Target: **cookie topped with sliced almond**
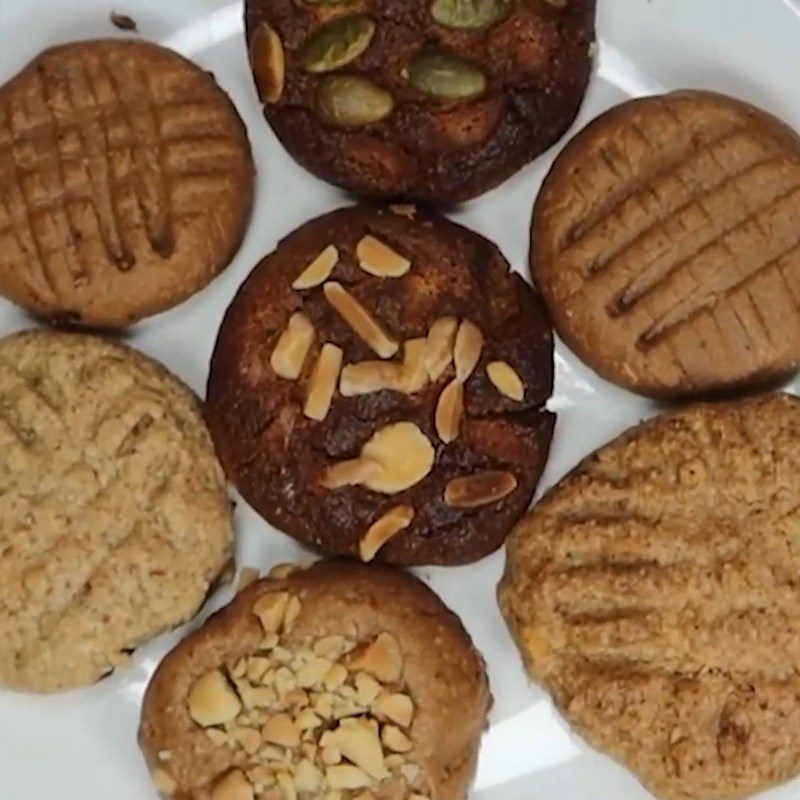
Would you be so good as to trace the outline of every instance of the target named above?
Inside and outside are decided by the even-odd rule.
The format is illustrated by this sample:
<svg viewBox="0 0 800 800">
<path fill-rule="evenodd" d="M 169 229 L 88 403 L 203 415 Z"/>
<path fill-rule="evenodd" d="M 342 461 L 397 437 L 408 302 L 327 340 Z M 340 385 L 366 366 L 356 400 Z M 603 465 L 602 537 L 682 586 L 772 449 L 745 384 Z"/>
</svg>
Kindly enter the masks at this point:
<svg viewBox="0 0 800 800">
<path fill-rule="evenodd" d="M 183 641 L 162 661 L 146 692 L 138 738 L 157 790 L 171 800 L 466 800 L 491 699 L 483 661 L 457 617 L 416 577 L 387 567 L 370 567 L 351 561 L 333 561 L 303 569 L 282 565 L 265 579 L 248 585 L 231 603 Z"/>
<path fill-rule="evenodd" d="M 469 563 L 495 551 L 529 505 L 547 457 L 555 417 L 544 408 L 553 388 L 553 344 L 550 326 L 537 293 L 512 271 L 496 246 L 472 231 L 411 206 L 376 207 L 362 204 L 312 220 L 291 234 L 253 270 L 235 297 L 222 323 L 212 360 L 208 386 L 207 419 L 223 466 L 246 500 L 269 522 L 306 544 L 332 553 L 407 565 Z"/>
</svg>

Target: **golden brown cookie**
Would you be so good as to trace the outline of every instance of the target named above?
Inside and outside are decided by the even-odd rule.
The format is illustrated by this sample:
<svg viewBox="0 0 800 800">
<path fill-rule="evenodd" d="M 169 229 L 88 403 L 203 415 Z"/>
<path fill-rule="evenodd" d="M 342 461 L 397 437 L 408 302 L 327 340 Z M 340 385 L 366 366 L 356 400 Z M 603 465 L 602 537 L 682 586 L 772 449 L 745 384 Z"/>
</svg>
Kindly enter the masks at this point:
<svg viewBox="0 0 800 800">
<path fill-rule="evenodd" d="M 0 89 L 0 293 L 34 313 L 61 322 L 118 328 L 173 306 L 203 288 L 231 261 L 240 246 L 251 211 L 254 171 L 246 130 L 237 112 L 212 75 L 173 52 L 148 42 L 116 39 L 78 42 L 46 50 Z"/>
<path fill-rule="evenodd" d="M 128 662 L 130 651 L 162 632 L 181 624 L 194 614 L 232 557 L 232 522 L 225 482 L 193 393 L 161 365 L 127 347 L 95 337 L 63 333 L 31 332 L 0 339 L 0 640 L 0 686 L 48 693 L 89 684 Z"/>
<path fill-rule="evenodd" d="M 509 537 L 506 573 L 499 590 L 501 607 L 531 674 L 548 689 L 570 722 L 593 744 L 626 764 L 660 800 L 734 800 L 795 776 L 800 770 L 800 747 L 791 732 L 800 724 L 800 492 L 796 477 L 800 468 L 800 398 L 781 394 L 727 404 L 693 406 L 663 416 L 631 430 L 584 461 L 536 506 Z"/>
<path fill-rule="evenodd" d="M 685 91 L 629 102 L 600 117 L 574 139 L 562 153 L 545 182 L 534 210 L 531 257 L 533 275 L 548 304 L 557 330 L 571 348 L 603 377 L 642 394 L 663 398 L 686 397 L 769 384 L 794 373 L 800 360 L 800 139 L 786 125 L 762 111 L 738 101 L 709 92 Z"/>
<path fill-rule="evenodd" d="M 269 578 L 247 586 L 234 601 L 176 647 L 162 662 L 146 691 L 138 739 L 159 790 L 169 800 L 324 800 L 464 800 L 476 766 L 478 748 L 491 700 L 483 662 L 457 617 L 422 583 L 404 572 L 341 561 L 316 564 L 306 571 L 280 567 Z"/>
<path fill-rule="evenodd" d="M 379 209 L 367 205 L 343 209 L 311 221 L 292 233 L 251 273 L 228 310 L 219 333 L 210 369 L 206 415 L 223 467 L 249 503 L 270 522 L 302 542 L 332 553 L 405 564 L 473 562 L 498 548 L 530 502 L 547 457 L 555 417 L 543 408 L 552 390 L 553 348 L 551 331 L 538 296 L 509 266 L 493 243 L 443 218 L 403 207 Z"/>
<path fill-rule="evenodd" d="M 569 127 L 578 112 L 590 76 L 596 0 L 289 0 L 246 0 L 246 28 L 252 68 L 268 122 L 291 155 L 314 174 L 363 196 L 450 203 L 474 197 L 501 183 L 557 141 Z"/>
</svg>

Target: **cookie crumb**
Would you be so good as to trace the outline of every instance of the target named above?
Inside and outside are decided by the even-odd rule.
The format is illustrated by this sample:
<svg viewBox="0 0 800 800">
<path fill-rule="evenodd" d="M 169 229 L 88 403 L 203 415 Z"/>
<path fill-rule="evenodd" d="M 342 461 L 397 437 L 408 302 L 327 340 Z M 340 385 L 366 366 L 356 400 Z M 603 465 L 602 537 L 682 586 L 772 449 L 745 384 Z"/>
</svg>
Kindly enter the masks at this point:
<svg viewBox="0 0 800 800">
<path fill-rule="evenodd" d="M 137 33 L 139 32 L 137 23 L 134 18 L 128 15 L 112 11 L 110 14 L 110 21 L 117 29 L 130 32 Z"/>
</svg>

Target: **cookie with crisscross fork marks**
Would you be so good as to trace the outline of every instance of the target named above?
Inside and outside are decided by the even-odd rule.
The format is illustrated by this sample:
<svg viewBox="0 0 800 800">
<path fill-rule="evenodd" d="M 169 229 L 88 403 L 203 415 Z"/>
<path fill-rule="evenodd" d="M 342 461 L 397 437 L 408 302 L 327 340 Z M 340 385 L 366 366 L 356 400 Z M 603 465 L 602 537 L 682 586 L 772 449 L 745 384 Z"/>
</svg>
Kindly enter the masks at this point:
<svg viewBox="0 0 800 800">
<path fill-rule="evenodd" d="M 667 800 L 732 800 L 788 779 L 800 771 L 800 744 L 795 734 L 800 724 L 800 549 L 800 398 L 780 394 L 732 403 L 689 407 L 636 427 L 583 462 L 536 506 L 509 537 L 506 573 L 499 592 L 501 607 L 533 677 L 546 686 L 571 723 L 593 744 L 625 763 L 658 797 Z"/>
<path fill-rule="evenodd" d="M 0 641 L 0 685 L 22 690 L 57 691 L 91 683 L 126 662 L 129 651 L 192 616 L 231 559 L 232 523 L 225 482 L 193 393 L 162 366 L 129 348 L 98 338 L 74 334 L 35 332 L 0 339 Z"/>
<path fill-rule="evenodd" d="M 573 350 L 603 377 L 643 394 L 665 398 L 706 394 L 765 385 L 790 375 L 800 362 L 800 138 L 782 122 L 751 106 L 713 93 L 685 91 L 626 103 L 596 120 L 563 151 L 545 182 L 534 211 L 531 258 L 533 274 L 551 310 L 557 330 Z"/>
<path fill-rule="evenodd" d="M 123 326 L 176 305 L 205 286 L 229 263 L 238 249 L 249 218 L 253 191 L 253 166 L 245 128 L 231 102 L 209 74 L 172 51 L 142 41 L 102 40 L 73 43 L 45 51 L 0 89 L 0 293 L 38 315 L 62 321 L 108 327 Z"/>
</svg>

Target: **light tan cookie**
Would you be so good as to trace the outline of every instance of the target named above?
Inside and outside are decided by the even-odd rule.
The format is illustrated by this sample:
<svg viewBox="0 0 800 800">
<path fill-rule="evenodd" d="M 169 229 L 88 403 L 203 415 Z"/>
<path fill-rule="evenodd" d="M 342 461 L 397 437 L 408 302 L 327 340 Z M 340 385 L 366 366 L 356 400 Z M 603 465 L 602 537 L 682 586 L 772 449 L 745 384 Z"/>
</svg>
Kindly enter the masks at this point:
<svg viewBox="0 0 800 800">
<path fill-rule="evenodd" d="M 162 366 L 134 350 L 93 336 L 33 331 L 0 340 L 0 641 L 0 685 L 16 689 L 49 692 L 90 684 L 125 662 L 131 649 L 192 617 L 232 557 L 232 520 L 225 482 L 193 393 Z"/>
<path fill-rule="evenodd" d="M 578 134 L 559 156 L 541 190 L 533 216 L 531 258 L 533 276 L 548 304 L 555 327 L 567 344 L 600 375 L 638 393 L 661 398 L 687 397 L 766 385 L 793 374 L 800 362 L 800 136 L 767 112 L 731 98 L 709 92 L 684 91 L 630 101 L 607 112 Z"/>
<path fill-rule="evenodd" d="M 490 698 L 484 664 L 460 622 L 423 583 L 403 572 L 354 562 L 321 562 L 304 571 L 277 570 L 273 577 L 250 585 L 229 605 L 183 641 L 162 662 L 145 694 L 139 740 L 159 791 L 171 800 L 323 800 L 464 800 L 475 769 L 479 741 L 486 724 Z"/>
<path fill-rule="evenodd" d="M 0 89 L 0 293 L 34 313 L 57 321 L 111 327 L 123 326 L 176 305 L 205 286 L 232 260 L 243 238 L 252 205 L 254 170 L 246 131 L 237 111 L 210 74 L 172 51 L 147 42 L 115 39 L 77 42 L 46 50 Z"/>
<path fill-rule="evenodd" d="M 792 732 L 800 726 L 800 510 L 800 398 L 780 394 L 736 403 L 688 407 L 634 428 L 584 461 L 539 503 L 509 538 L 507 571 L 500 588 L 501 607 L 533 677 L 546 686 L 567 717 L 591 743 L 627 764 L 657 797 L 667 800 L 728 800 L 744 797 L 796 775 L 800 769 L 800 744 Z"/>
</svg>

